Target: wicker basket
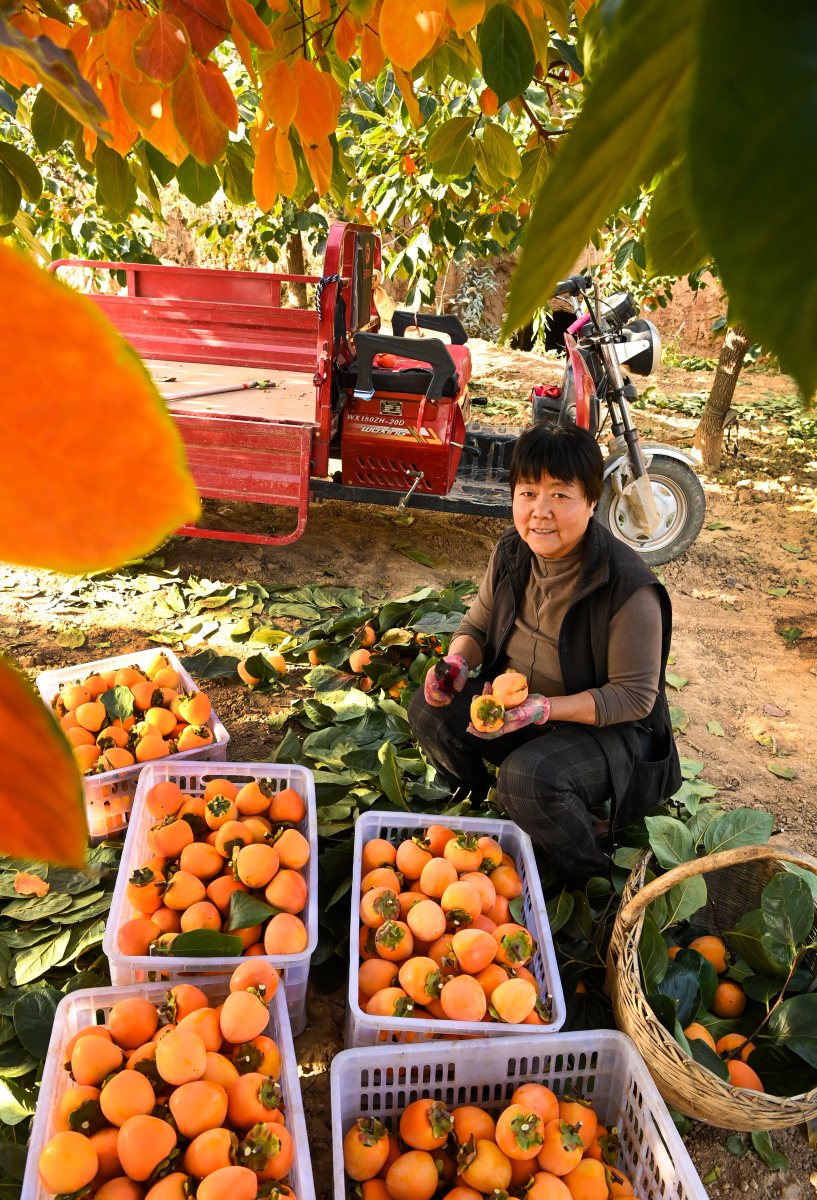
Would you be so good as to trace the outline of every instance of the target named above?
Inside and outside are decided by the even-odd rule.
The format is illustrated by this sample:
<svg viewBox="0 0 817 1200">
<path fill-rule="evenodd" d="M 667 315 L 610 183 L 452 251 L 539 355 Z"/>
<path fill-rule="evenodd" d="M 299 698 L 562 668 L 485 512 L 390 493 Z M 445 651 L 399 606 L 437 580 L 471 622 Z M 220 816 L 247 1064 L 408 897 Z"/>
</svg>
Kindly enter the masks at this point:
<svg viewBox="0 0 817 1200">
<path fill-rule="evenodd" d="M 787 861 L 817 873 L 817 860 L 802 853 L 764 846 L 751 846 L 713 854 L 678 866 L 645 886 L 645 876 L 652 853 L 648 850 L 636 864 L 625 885 L 607 956 L 607 980 L 618 1028 L 631 1037 L 642 1056 L 665 1102 L 689 1117 L 722 1128 L 744 1131 L 780 1129 L 817 1118 L 817 1088 L 800 1096 L 780 1097 L 731 1086 L 687 1056 L 653 1013 L 643 993 L 638 957 L 644 911 L 651 902 L 685 879 L 700 874 L 709 873 L 707 905 L 694 915 L 693 921 L 714 933 L 731 928 L 744 913 L 760 905 L 763 888 Z M 717 922 L 713 913 L 713 901 L 717 912 Z"/>
</svg>

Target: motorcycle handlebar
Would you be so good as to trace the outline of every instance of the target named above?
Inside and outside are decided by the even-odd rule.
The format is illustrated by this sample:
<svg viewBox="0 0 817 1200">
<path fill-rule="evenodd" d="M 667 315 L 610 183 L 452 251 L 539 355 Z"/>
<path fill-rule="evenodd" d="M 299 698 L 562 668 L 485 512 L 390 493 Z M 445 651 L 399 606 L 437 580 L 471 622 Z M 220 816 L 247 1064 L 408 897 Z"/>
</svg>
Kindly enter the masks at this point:
<svg viewBox="0 0 817 1200">
<path fill-rule="evenodd" d="M 567 295 L 576 296 L 592 287 L 592 276 L 588 275 L 571 275 L 566 280 L 558 282 L 553 295 Z"/>
</svg>

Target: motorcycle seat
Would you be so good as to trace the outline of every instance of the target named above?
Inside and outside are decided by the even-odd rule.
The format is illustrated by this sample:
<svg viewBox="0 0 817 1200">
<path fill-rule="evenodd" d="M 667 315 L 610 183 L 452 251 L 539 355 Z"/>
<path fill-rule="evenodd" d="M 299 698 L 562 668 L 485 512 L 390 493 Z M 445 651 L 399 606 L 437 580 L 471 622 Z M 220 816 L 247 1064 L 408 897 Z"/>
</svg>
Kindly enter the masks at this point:
<svg viewBox="0 0 817 1200">
<path fill-rule="evenodd" d="M 431 366 L 413 359 L 396 357 L 393 365 L 386 367 L 378 365 L 379 354 L 375 359 L 372 372 L 372 383 L 377 393 L 394 393 L 423 396 L 431 382 L 432 374 Z M 452 344 L 447 347 L 456 368 L 443 385 L 443 399 L 453 400 L 463 391 L 471 377 L 472 364 L 469 346 Z M 357 363 L 353 362 L 339 371 L 339 385 L 345 390 L 354 390 L 357 380 Z"/>
</svg>

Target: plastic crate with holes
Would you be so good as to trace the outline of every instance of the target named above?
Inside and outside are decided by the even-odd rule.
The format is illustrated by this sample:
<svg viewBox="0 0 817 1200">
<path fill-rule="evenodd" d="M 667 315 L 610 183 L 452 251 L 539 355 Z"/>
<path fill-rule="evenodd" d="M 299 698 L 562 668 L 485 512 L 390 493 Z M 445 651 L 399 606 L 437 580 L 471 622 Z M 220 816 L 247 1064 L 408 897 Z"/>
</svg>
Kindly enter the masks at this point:
<svg viewBox="0 0 817 1200">
<path fill-rule="evenodd" d="M 225 778 L 241 786 L 253 779 L 267 779 L 275 792 L 291 786 L 302 796 L 306 806 L 305 818 L 297 827 L 310 844 L 310 857 L 303 870 L 307 886 L 307 906 L 301 917 L 307 931 L 307 945 L 303 951 L 290 955 L 264 956 L 282 974 L 293 1035 L 302 1032 L 306 1019 L 306 992 L 310 958 L 318 939 L 317 872 L 317 829 L 314 780 L 311 772 L 301 766 L 266 763 L 230 763 L 223 766 L 198 763 L 179 763 L 167 759 L 146 765 L 140 777 L 103 941 L 103 949 L 109 960 L 112 983 L 117 985 L 156 980 L 179 982 L 191 975 L 230 974 L 238 959 L 219 957 L 164 957 L 123 955 L 118 948 L 118 933 L 124 923 L 138 916 L 127 896 L 128 879 L 152 854 L 148 842 L 148 832 L 155 820 L 146 807 L 144 796 L 154 784 L 169 781 L 176 782 L 187 795 L 202 795 L 210 779 Z"/>
<path fill-rule="evenodd" d="M 146 764 L 135 765 L 83 778 L 86 810 L 90 835 L 94 844 L 127 827 L 140 773 Z M 160 653 L 167 658 L 171 667 L 178 673 L 182 690 L 187 693 L 201 691 L 171 651 L 161 647 L 45 672 L 37 677 L 36 684 L 45 703 L 50 709 L 55 696 L 68 684 L 80 684 L 89 674 L 133 666 L 139 668 L 147 667 Z M 226 761 L 229 734 L 213 711 L 206 724 L 213 731 L 213 742 L 207 746 L 168 756 L 172 761 Z"/>
<path fill-rule="evenodd" d="M 365 844 L 376 837 L 391 840 L 395 845 L 413 834 L 421 818 L 417 816 L 410 826 L 398 813 L 371 811 L 360 815 L 355 825 L 355 836 L 351 910 L 349 991 L 344 1045 L 351 1047 L 383 1042 L 411 1041 L 420 1036 L 473 1034 L 490 1038 L 523 1032 L 552 1033 L 560 1029 L 566 1017 L 566 1008 L 531 839 L 511 821 L 485 818 L 423 816 L 424 824 L 441 823 L 456 833 L 461 830 L 496 839 L 504 852 L 512 858 L 524 886 L 520 921 L 533 935 L 537 948 L 528 968 L 536 978 L 541 998 L 549 997 L 551 1023 L 545 1026 L 491 1022 L 472 1022 L 423 1019 L 419 1007 L 410 1018 L 369 1016 L 360 1006 L 358 999 L 361 857 Z"/>
<path fill-rule="evenodd" d="M 66 1046 L 77 1031 L 89 1025 L 105 1024 L 110 1010 L 118 1001 L 136 997 L 143 998 L 158 1006 L 165 1001 L 166 989 L 162 983 L 143 983 L 129 986 L 80 990 L 65 996 L 57 1010 L 41 1079 L 20 1200 L 51 1200 L 40 1182 L 38 1169 L 41 1151 L 55 1133 L 54 1114 L 61 1097 L 74 1082 L 64 1067 Z M 281 1057 L 280 1083 L 285 1107 L 285 1123 L 294 1143 L 295 1151 L 294 1162 L 287 1179 L 298 1200 L 315 1200 L 310 1151 L 303 1111 L 297 1064 L 287 1014 L 283 988 L 279 986 L 270 1004 L 270 1021 L 265 1033 L 277 1043 Z M 220 1003 L 229 993 L 229 979 L 190 978 L 185 981 L 200 988 L 212 1002 Z"/>
<path fill-rule="evenodd" d="M 603 1030 L 543 1035 L 539 1029 L 527 1036 L 452 1043 L 443 1041 L 423 1042 L 405 1046 L 370 1046 L 344 1051 L 331 1061 L 331 1089 L 335 1200 L 354 1200 L 354 1185 L 344 1173 L 343 1138 L 358 1117 L 375 1117 L 396 1134 L 403 1110 L 414 1101 L 428 1097 L 441 1101 L 449 1110 L 462 1105 L 475 1105 L 497 1117 L 520 1085 L 531 1082 L 544 1084 L 559 1097 L 578 1091 L 590 1102 L 599 1120 L 608 1129 L 616 1128 L 621 1150 L 617 1168 L 630 1178 L 638 1200 L 706 1200 L 707 1195 L 664 1103 L 631 1039 L 616 1031 Z"/>
</svg>

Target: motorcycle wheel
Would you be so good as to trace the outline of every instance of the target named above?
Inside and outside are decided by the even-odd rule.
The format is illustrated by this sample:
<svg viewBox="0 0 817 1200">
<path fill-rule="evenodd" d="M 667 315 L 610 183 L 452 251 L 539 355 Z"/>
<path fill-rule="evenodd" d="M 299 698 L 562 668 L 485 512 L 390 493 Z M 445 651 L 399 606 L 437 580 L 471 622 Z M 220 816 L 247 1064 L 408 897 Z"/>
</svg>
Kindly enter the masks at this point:
<svg viewBox="0 0 817 1200">
<path fill-rule="evenodd" d="M 705 495 L 700 481 L 692 468 L 679 460 L 659 454 L 654 454 L 649 469 L 653 492 L 661 517 L 661 522 L 655 534 L 649 537 L 636 522 L 627 501 L 614 492 L 611 479 L 607 479 L 595 516 L 615 536 L 640 554 L 647 566 L 658 566 L 673 560 L 686 551 L 696 539 L 702 527 L 706 511 Z"/>
</svg>

